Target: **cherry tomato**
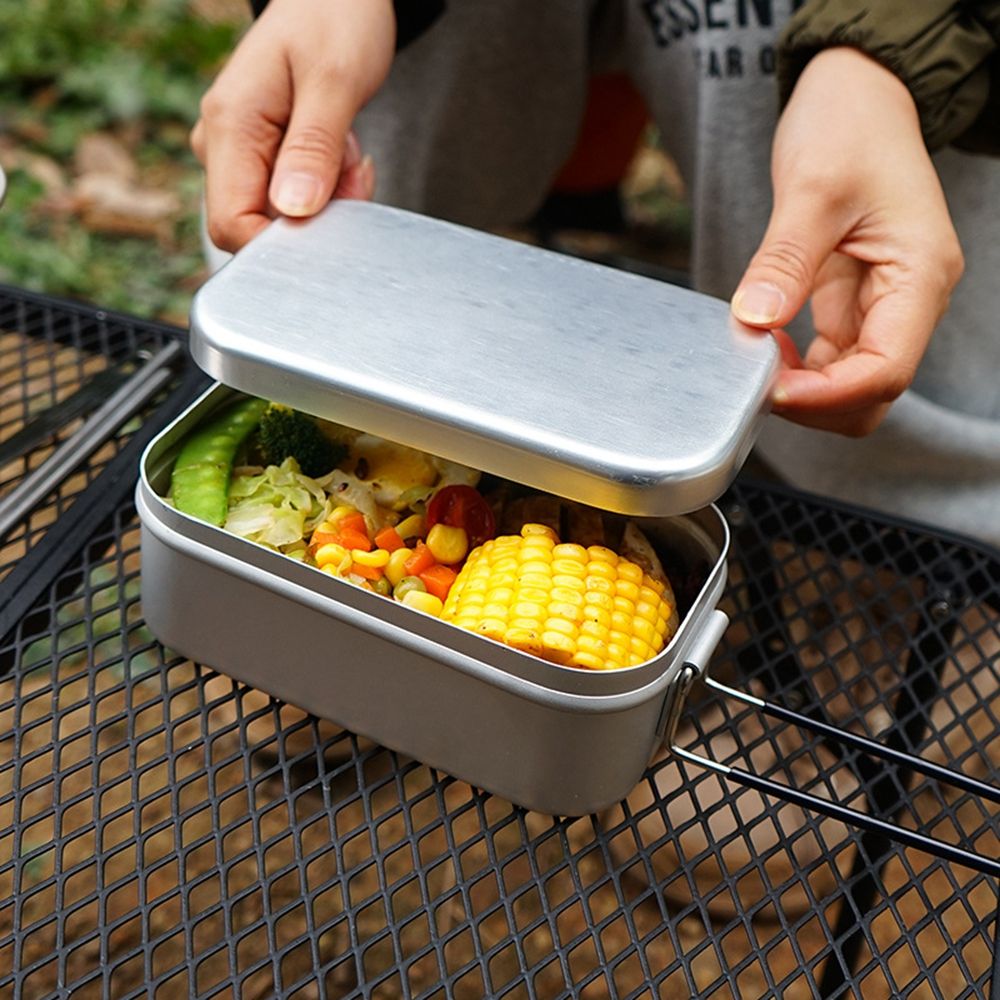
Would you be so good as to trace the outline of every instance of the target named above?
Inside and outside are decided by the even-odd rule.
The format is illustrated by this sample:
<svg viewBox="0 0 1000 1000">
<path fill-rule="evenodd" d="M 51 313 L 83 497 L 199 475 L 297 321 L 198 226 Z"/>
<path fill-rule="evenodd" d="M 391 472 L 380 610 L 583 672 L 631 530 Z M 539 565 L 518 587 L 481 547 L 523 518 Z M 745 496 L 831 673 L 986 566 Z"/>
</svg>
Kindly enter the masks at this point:
<svg viewBox="0 0 1000 1000">
<path fill-rule="evenodd" d="M 425 524 L 428 531 L 437 523 L 463 528 L 468 535 L 470 550 L 495 536 L 496 526 L 493 511 L 485 499 L 472 487 L 465 485 L 450 485 L 442 488 L 433 495 L 427 507 Z"/>
</svg>

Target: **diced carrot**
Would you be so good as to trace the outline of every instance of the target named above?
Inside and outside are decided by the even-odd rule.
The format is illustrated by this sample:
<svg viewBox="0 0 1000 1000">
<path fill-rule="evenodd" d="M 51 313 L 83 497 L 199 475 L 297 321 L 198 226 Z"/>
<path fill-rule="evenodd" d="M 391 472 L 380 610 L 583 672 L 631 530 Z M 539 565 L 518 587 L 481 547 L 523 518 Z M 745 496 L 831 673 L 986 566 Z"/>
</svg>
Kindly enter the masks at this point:
<svg viewBox="0 0 1000 1000">
<path fill-rule="evenodd" d="M 353 562 L 351 567 L 350 572 L 371 581 L 376 581 L 383 576 L 383 569 L 380 567 L 366 566 L 357 562 Z"/>
<path fill-rule="evenodd" d="M 360 549 L 364 551 L 371 551 L 373 544 L 366 533 L 347 528 L 343 528 L 339 531 L 337 541 L 346 548 L 351 549 Z"/>
<path fill-rule="evenodd" d="M 432 566 L 417 575 L 424 584 L 427 591 L 437 597 L 443 602 L 447 596 L 449 591 L 457 576 L 457 572 L 444 565 L 438 564 Z"/>
<path fill-rule="evenodd" d="M 340 535 L 336 532 L 324 531 L 316 530 L 311 537 L 308 548 L 313 553 L 324 545 L 332 543 L 340 544 Z"/>
<path fill-rule="evenodd" d="M 413 555 L 405 562 L 404 567 L 406 575 L 411 576 L 418 576 L 427 569 L 435 564 L 435 558 L 422 540 L 418 540 Z"/>
<path fill-rule="evenodd" d="M 404 541 L 394 527 L 390 525 L 384 528 L 375 535 L 374 541 L 376 546 L 381 549 L 392 552 L 405 546 Z"/>
<path fill-rule="evenodd" d="M 368 530 L 364 515 L 359 512 L 355 512 L 344 517 L 340 520 L 337 526 L 341 532 L 349 530 L 368 535 Z"/>
</svg>

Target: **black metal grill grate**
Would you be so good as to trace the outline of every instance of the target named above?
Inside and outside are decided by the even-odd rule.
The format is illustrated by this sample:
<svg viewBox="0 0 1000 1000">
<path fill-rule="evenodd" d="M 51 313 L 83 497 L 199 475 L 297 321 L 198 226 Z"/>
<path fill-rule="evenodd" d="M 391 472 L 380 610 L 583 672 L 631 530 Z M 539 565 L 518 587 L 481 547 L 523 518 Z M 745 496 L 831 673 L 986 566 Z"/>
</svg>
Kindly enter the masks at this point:
<svg viewBox="0 0 1000 1000">
<path fill-rule="evenodd" d="M 28 621 L 0 642 L 0 658 L 13 666 L 0 685 L 0 996 L 47 997 L 607 998 L 990 997 L 998 890 L 991 879 L 724 786 L 718 777 L 672 758 L 656 763 L 629 800 L 602 817 L 557 820 L 521 810 L 175 656 L 152 639 L 141 618 L 137 524 L 132 506 L 125 502 L 65 570 Z M 725 607 L 734 620 L 712 668 L 722 678 L 995 782 L 1000 740 L 1000 557 L 973 546 L 776 489 L 745 483 L 722 500 L 736 535 Z M 970 796 L 907 777 L 716 698 L 700 695 L 681 724 L 682 745 L 864 808 L 900 813 L 901 821 L 997 857 L 997 816 Z M 2 437 L 40 400 L 118 352 L 161 341 L 163 329 L 9 291 L 0 295 Z M 19 558 L 7 545 L 0 566 Z M 84 490 L 93 469 L 68 490 Z"/>
</svg>

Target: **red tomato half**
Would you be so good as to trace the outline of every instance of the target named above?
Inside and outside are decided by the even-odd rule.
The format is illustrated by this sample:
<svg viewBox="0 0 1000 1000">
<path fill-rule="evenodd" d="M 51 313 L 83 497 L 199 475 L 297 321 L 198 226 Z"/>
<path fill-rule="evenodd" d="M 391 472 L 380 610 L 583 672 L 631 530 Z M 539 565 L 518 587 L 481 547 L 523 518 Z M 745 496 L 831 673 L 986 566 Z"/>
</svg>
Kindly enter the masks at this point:
<svg viewBox="0 0 1000 1000">
<path fill-rule="evenodd" d="M 431 499 L 427 507 L 425 523 L 428 531 L 437 523 L 463 528 L 468 536 L 471 549 L 494 537 L 496 530 L 495 518 L 492 509 L 478 491 L 468 485 L 449 485 L 438 490 Z"/>
</svg>

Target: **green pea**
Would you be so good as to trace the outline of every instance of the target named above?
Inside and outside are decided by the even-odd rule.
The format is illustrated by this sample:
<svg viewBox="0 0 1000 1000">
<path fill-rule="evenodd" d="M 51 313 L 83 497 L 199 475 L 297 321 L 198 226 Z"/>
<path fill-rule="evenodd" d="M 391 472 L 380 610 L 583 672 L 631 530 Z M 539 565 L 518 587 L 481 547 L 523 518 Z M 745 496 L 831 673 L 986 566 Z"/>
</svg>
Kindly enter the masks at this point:
<svg viewBox="0 0 1000 1000">
<path fill-rule="evenodd" d="M 417 591 L 426 592 L 426 587 L 422 581 L 417 577 L 413 576 L 407 576 L 402 578 L 393 590 L 393 596 L 395 600 L 400 601 L 411 591 Z"/>
<path fill-rule="evenodd" d="M 267 401 L 251 397 L 240 399 L 193 432 L 183 443 L 171 475 L 171 495 L 176 509 L 217 526 L 224 525 L 228 510 L 228 494 L 234 458 L 240 445 L 258 425 L 262 414 L 268 405 Z"/>
</svg>

